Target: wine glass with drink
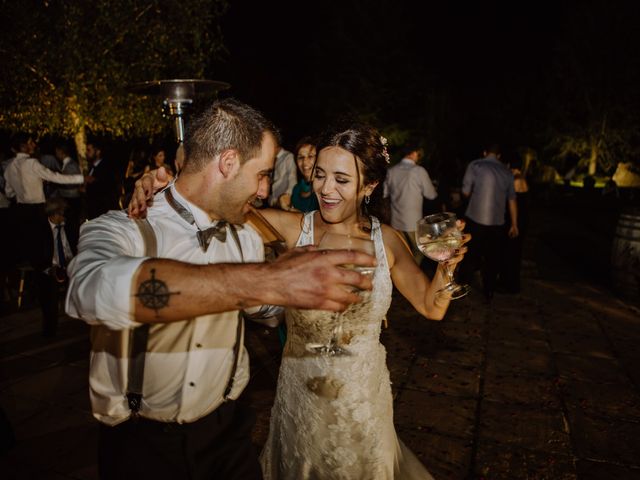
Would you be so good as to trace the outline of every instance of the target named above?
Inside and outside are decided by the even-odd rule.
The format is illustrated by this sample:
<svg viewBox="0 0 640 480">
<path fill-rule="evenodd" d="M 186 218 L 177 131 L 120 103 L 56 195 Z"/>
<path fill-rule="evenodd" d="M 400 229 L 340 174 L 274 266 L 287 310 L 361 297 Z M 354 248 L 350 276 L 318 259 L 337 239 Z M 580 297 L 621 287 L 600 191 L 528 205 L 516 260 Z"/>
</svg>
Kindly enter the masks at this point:
<svg viewBox="0 0 640 480">
<path fill-rule="evenodd" d="M 375 248 L 374 243 L 370 238 L 341 234 L 330 232 L 325 232 L 318 245 L 319 249 L 331 250 L 335 249 L 348 250 L 355 250 L 363 252 L 375 257 Z M 343 329 L 343 317 L 341 312 L 337 312 L 332 314 L 333 327 L 331 333 L 331 337 L 328 343 L 323 344 L 313 343 L 308 343 L 306 347 L 308 351 L 316 355 L 338 356 L 351 355 L 350 351 L 342 345 Z M 373 276 L 375 271 L 375 267 L 357 265 L 353 264 L 343 264 L 342 268 L 353 270 L 365 275 Z M 360 291 L 361 296 L 366 299 L 370 292 L 366 291 Z"/>
<path fill-rule="evenodd" d="M 454 279 L 454 267 L 445 263 L 450 259 L 456 255 L 456 251 L 463 243 L 462 234 L 456 225 L 456 214 L 449 212 L 445 212 L 426 216 L 418 221 L 416 229 L 416 238 L 417 246 L 424 255 L 433 260 L 442 264 L 449 283 L 435 293 L 439 294 L 448 293 L 452 299 L 460 298 L 469 293 L 469 285 L 458 285 Z"/>
</svg>

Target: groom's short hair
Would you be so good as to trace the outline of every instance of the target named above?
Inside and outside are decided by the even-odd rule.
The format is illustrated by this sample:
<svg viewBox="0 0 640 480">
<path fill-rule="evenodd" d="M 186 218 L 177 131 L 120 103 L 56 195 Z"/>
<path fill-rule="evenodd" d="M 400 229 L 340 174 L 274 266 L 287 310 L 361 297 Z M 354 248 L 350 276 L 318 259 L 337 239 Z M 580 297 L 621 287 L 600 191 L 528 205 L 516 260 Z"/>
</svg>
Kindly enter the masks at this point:
<svg viewBox="0 0 640 480">
<path fill-rule="evenodd" d="M 225 150 L 233 149 L 238 151 L 242 163 L 253 157 L 259 152 L 265 132 L 270 132 L 278 142 L 279 134 L 275 126 L 258 111 L 250 106 L 233 99 L 217 100 L 208 108 L 198 116 L 194 117 L 187 125 L 186 131 L 184 172 L 194 173 L 203 169 L 208 163 Z"/>
</svg>

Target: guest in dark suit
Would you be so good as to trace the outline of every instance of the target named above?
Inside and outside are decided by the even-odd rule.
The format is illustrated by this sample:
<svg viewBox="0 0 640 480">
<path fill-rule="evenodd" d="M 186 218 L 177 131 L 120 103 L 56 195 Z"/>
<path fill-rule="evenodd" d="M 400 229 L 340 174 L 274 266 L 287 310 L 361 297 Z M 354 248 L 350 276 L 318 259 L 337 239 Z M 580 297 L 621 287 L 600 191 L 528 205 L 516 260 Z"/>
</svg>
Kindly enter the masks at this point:
<svg viewBox="0 0 640 480">
<path fill-rule="evenodd" d="M 87 206 L 87 217 L 89 220 L 97 217 L 110 210 L 116 209 L 120 208 L 119 201 L 121 190 L 121 176 L 117 165 L 110 159 L 103 158 L 103 146 L 97 141 L 94 140 L 87 143 L 86 158 L 90 165 L 89 176 L 87 180 L 86 192 Z"/>
<path fill-rule="evenodd" d="M 78 233 L 65 222 L 66 201 L 60 198 L 52 198 L 45 203 L 46 222 L 41 223 L 37 238 L 40 243 L 38 250 L 33 253 L 36 285 L 43 318 L 43 336 L 52 337 L 56 335 L 58 321 L 59 301 L 63 296 L 68 284 L 66 270 L 68 263 L 75 254 L 78 240 Z"/>
</svg>

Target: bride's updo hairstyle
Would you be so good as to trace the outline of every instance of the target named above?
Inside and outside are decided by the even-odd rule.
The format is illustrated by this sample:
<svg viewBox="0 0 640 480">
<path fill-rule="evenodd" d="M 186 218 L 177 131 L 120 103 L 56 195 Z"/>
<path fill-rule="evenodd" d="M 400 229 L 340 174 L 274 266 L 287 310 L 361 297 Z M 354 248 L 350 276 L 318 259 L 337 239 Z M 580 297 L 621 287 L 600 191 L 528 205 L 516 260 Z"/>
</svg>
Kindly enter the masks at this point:
<svg viewBox="0 0 640 480">
<path fill-rule="evenodd" d="M 377 129 L 363 124 L 352 124 L 345 126 L 331 127 L 322 134 L 318 141 L 316 162 L 324 148 L 337 146 L 353 154 L 357 171 L 363 177 L 363 185 L 360 184 L 360 175 L 358 177 L 357 192 L 361 192 L 364 186 L 377 182 L 378 184 L 370 196 L 368 204 L 364 200 L 359 207 L 359 214 L 368 225 L 368 215 L 375 215 L 382 223 L 388 223 L 388 213 L 384 207 L 383 196 L 383 184 L 385 179 L 389 161 L 389 157 L 386 146 L 386 141 Z"/>
</svg>

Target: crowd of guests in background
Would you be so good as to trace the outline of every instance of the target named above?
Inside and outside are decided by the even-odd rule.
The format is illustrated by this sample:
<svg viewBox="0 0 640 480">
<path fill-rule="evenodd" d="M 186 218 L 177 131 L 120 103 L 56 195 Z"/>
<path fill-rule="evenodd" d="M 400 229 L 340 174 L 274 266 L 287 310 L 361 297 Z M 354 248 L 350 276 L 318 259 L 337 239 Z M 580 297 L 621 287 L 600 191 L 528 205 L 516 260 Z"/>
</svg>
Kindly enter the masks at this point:
<svg viewBox="0 0 640 480">
<path fill-rule="evenodd" d="M 15 252 L 15 255 L 1 255 L 2 299 L 5 303 L 10 300 L 12 273 L 36 272 L 32 278 L 43 313 L 43 335 L 54 336 L 58 298 L 65 285 L 64 267 L 74 254 L 80 225 L 110 210 L 125 207 L 137 179 L 147 172 L 163 167 L 174 176 L 178 170 L 174 162 L 181 152 L 161 146 L 134 147 L 125 162 L 115 158 L 100 140 L 90 139 L 86 145 L 87 171 L 82 173 L 75 149 L 69 142 L 61 141 L 39 148 L 34 137 L 20 134 L 13 136 L 10 147 L 3 155 L 0 178 L 0 212 L 2 224 L 11 226 L 1 238 L 3 252 Z M 443 173 L 433 180 L 423 165 L 424 151 L 416 143 L 402 149 L 399 161 L 390 163 L 384 189 L 389 214 L 386 220 L 403 236 L 417 263 L 429 271 L 436 268 L 418 250 L 415 239 L 415 224 L 422 216 L 440 211 L 453 211 L 466 220 L 474 239 L 468 244 L 469 253 L 460 273 L 463 281 L 473 283 L 476 271 L 481 271 L 483 294 L 489 302 L 495 291 L 514 293 L 520 292 L 520 271 L 523 243 L 528 221 L 528 187 L 522 162 L 517 155 L 502 156 L 498 145 L 487 146 L 482 158 L 469 163 L 462 179 L 456 181 Z M 306 136 L 298 141 L 292 152 L 279 145 L 272 180 L 271 193 L 265 201 L 259 200 L 255 207 L 274 207 L 289 211 L 309 212 L 318 209 L 318 201 L 310 186 L 317 152 L 314 137 Z"/>
<path fill-rule="evenodd" d="M 435 263 L 429 263 L 418 249 L 415 236 L 416 223 L 425 215 L 442 211 L 454 211 L 467 222 L 467 227 L 474 239 L 468 244 L 469 254 L 460 273 L 464 281 L 473 283 L 476 272 L 481 274 L 480 287 L 487 302 L 491 301 L 496 291 L 515 294 L 520 292 L 520 267 L 522 262 L 523 242 L 528 223 L 529 190 L 521 158 L 513 153 L 503 157 L 499 144 L 491 144 L 484 149 L 483 156 L 468 165 L 461 181 L 461 189 L 452 189 L 449 178 L 442 182 L 442 193 L 435 187 L 441 182 L 433 181 L 422 163 L 425 151 L 417 145 L 406 145 L 398 162 L 389 168 L 384 185 L 384 197 L 388 202 L 388 223 L 402 234 L 417 263 L 429 271 L 435 270 Z M 311 180 L 316 153 L 315 143 L 312 137 L 302 137 L 292 153 L 280 146 L 275 164 L 271 194 L 267 200 L 256 205 L 276 207 L 284 210 L 307 212 L 318 208 L 317 199 L 311 191 Z"/>
<path fill-rule="evenodd" d="M 113 209 L 118 209 L 125 205 L 132 191 L 136 179 L 149 170 L 162 166 L 170 173 L 175 173 L 164 148 L 134 149 L 131 153 L 128 164 L 118 161 L 99 139 L 90 139 L 86 144 L 86 172 L 82 172 L 74 146 L 68 141 L 45 142 L 41 147 L 33 136 L 26 134 L 15 134 L 3 154 L 0 166 L 0 220 L 5 227 L 5 232 L 0 238 L 2 253 L 0 260 L 1 299 L 3 307 L 7 307 L 17 294 L 18 303 L 22 302 L 26 289 L 37 299 L 42 310 L 43 322 L 42 334 L 47 338 L 56 335 L 59 302 L 66 287 L 66 266 L 75 253 L 81 224 Z"/>
</svg>

